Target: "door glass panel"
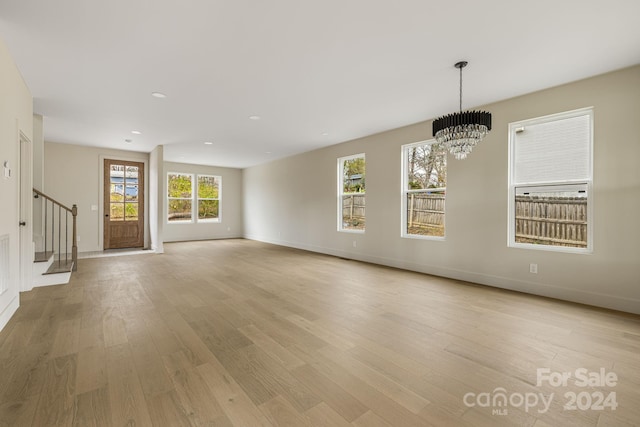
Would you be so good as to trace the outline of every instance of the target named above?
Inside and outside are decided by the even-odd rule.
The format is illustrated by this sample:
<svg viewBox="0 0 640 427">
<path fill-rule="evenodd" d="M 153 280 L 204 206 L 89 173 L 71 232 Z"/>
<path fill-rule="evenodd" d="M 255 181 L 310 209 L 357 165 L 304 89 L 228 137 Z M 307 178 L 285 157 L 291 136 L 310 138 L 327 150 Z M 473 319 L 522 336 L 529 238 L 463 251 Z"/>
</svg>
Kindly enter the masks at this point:
<svg viewBox="0 0 640 427">
<path fill-rule="evenodd" d="M 127 166 L 126 169 L 126 178 L 129 183 L 137 183 L 138 177 L 138 167 L 131 166 Z"/>
<path fill-rule="evenodd" d="M 113 202 L 122 202 L 124 198 L 123 193 L 123 185 L 121 184 L 113 184 L 112 182 L 111 186 L 110 197 L 110 201 Z"/>
<path fill-rule="evenodd" d="M 138 186 L 136 185 L 131 185 L 127 182 L 126 189 L 126 194 L 125 192 L 126 201 L 137 201 L 138 197 Z"/>
<path fill-rule="evenodd" d="M 123 221 L 124 219 L 124 204 L 122 203 L 114 203 L 112 202 L 110 206 L 110 220 L 113 221 Z"/>
<path fill-rule="evenodd" d="M 111 182 L 115 182 L 122 183 L 124 180 L 124 166 L 122 165 L 111 165 L 110 170 L 110 178 Z"/>
<path fill-rule="evenodd" d="M 126 203 L 125 206 L 125 210 L 126 220 L 137 220 L 138 218 L 138 203 Z"/>
</svg>

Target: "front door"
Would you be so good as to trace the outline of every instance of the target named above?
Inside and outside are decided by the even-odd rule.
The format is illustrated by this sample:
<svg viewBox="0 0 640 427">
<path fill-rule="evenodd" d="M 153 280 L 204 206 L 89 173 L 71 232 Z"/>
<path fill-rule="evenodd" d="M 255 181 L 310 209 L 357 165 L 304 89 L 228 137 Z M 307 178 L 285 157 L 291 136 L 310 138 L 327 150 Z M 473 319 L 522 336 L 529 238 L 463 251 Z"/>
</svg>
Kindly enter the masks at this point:
<svg viewBox="0 0 640 427">
<path fill-rule="evenodd" d="M 104 249 L 127 248 L 144 247 L 144 163 L 138 162 L 104 159 Z"/>
</svg>

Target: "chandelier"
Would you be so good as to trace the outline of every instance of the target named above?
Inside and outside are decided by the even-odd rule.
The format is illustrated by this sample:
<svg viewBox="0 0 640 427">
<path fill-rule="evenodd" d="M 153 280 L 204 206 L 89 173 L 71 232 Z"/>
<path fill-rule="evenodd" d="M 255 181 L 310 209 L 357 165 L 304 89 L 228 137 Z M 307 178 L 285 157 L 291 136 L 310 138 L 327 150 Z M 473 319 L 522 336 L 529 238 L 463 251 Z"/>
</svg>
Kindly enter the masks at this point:
<svg viewBox="0 0 640 427">
<path fill-rule="evenodd" d="M 460 112 L 447 115 L 440 117 L 433 121 L 433 135 L 438 143 L 447 149 L 458 160 L 465 159 L 472 150 L 487 134 L 491 129 L 491 113 L 483 111 L 462 111 L 462 69 L 467 66 L 468 61 L 460 61 L 454 65 L 460 70 Z"/>
</svg>

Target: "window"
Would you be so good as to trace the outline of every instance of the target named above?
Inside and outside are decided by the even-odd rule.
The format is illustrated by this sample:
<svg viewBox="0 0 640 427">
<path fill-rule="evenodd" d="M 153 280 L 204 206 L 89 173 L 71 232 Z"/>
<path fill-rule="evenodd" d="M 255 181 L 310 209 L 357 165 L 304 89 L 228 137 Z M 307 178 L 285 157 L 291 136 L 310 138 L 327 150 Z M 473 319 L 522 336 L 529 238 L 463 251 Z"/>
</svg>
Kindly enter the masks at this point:
<svg viewBox="0 0 640 427">
<path fill-rule="evenodd" d="M 509 246 L 572 252 L 592 252 L 592 182 L 593 108 L 588 108 L 509 124 L 509 131 Z"/>
<path fill-rule="evenodd" d="M 445 201 L 447 168 L 446 161 L 446 150 L 433 140 L 404 145 L 402 149 L 402 237 L 421 238 L 445 238 Z"/>
<path fill-rule="evenodd" d="M 205 222 L 220 222 L 220 209 L 221 177 L 209 175 L 197 175 L 182 173 L 168 173 L 167 178 L 168 185 L 167 189 L 168 215 L 167 219 L 169 223 L 182 222 Z M 197 215 L 196 217 L 193 208 L 195 206 L 197 210 Z"/>
<path fill-rule="evenodd" d="M 207 175 L 198 175 L 198 220 L 219 220 L 219 189 L 220 177 Z"/>
<path fill-rule="evenodd" d="M 364 232 L 365 228 L 365 154 L 359 154 L 338 159 L 338 231 Z"/>
<path fill-rule="evenodd" d="M 189 174 L 175 173 L 168 173 L 168 222 L 177 222 L 192 221 L 192 206 L 193 184 L 193 175 Z"/>
</svg>

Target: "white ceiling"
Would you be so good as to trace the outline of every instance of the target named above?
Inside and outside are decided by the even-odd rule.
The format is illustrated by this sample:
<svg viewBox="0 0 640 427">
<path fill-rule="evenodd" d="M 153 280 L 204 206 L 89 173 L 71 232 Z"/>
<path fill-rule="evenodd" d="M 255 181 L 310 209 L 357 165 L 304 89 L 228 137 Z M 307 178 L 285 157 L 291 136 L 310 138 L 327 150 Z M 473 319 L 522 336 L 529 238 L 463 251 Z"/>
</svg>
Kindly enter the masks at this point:
<svg viewBox="0 0 640 427">
<path fill-rule="evenodd" d="M 452 64 L 465 58 L 463 107 L 469 108 L 640 63 L 640 0 L 468 0 L 446 1 L 418 0 L 183 0 L 0 0 L 0 37 L 8 46 L 33 95 L 35 112 L 45 116 L 45 139 L 49 141 L 149 152 L 157 145 L 165 144 L 165 160 L 241 168 L 455 112 L 458 105 L 458 73 Z M 167 94 L 166 100 L 150 96 L 154 90 Z"/>
</svg>

